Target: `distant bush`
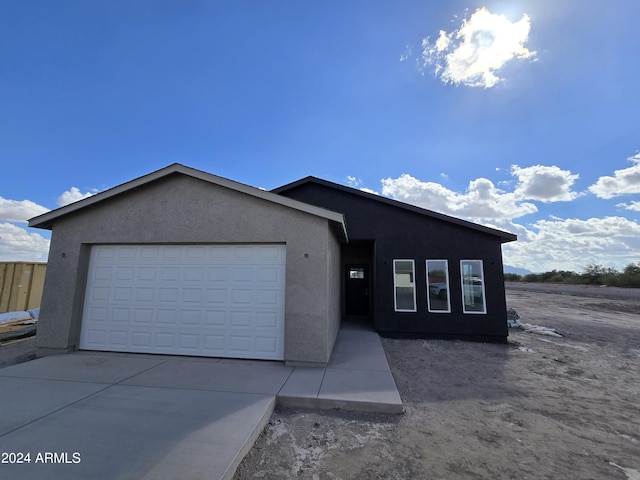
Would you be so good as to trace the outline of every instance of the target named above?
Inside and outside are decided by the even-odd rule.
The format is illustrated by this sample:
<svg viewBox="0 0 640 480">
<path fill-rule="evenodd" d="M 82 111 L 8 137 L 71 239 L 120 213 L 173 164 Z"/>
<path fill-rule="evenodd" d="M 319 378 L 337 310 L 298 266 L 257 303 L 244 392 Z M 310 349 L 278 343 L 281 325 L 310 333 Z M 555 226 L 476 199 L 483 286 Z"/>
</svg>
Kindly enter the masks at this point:
<svg viewBox="0 0 640 480">
<path fill-rule="evenodd" d="M 605 277 L 605 284 L 614 286 L 625 287 L 633 287 L 637 288 L 640 287 L 640 263 L 638 264 L 633 264 L 627 265 L 623 271 L 619 273 Z"/>
<path fill-rule="evenodd" d="M 512 273 L 505 273 L 504 276 L 505 281 L 514 282 L 518 282 L 522 280 L 522 276 L 518 274 Z"/>
<path fill-rule="evenodd" d="M 533 273 L 522 276 L 517 274 L 509 273 L 504 275 L 505 281 L 515 282 L 548 283 L 583 284 L 640 288 L 640 263 L 637 264 L 630 264 L 621 272 L 613 268 L 604 267 L 600 265 L 592 264 L 587 265 L 581 274 L 570 271 L 562 271 L 554 270 L 542 273 Z"/>
<path fill-rule="evenodd" d="M 564 271 L 552 270 L 552 271 L 536 274 L 527 274 L 522 279 L 523 281 L 537 283 L 581 283 L 581 276 L 575 272 L 569 271 Z"/>
</svg>

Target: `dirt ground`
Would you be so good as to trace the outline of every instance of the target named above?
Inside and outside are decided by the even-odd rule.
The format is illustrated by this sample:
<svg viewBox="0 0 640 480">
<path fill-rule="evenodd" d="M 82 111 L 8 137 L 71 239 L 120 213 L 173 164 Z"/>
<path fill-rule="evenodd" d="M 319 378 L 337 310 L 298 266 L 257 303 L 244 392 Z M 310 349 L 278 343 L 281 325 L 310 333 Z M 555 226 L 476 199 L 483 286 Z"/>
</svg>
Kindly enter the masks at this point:
<svg viewBox="0 0 640 480">
<path fill-rule="evenodd" d="M 235 480 L 296 478 L 316 480 L 333 479 L 519 479 L 603 479 L 640 480 L 640 299 L 607 298 L 507 289 L 507 304 L 520 314 L 520 321 L 556 329 L 563 337 L 545 336 L 511 328 L 508 346 L 454 341 L 383 339 L 383 345 L 407 412 L 397 416 L 299 409 L 277 409 L 260 438 L 236 472 Z"/>
</svg>

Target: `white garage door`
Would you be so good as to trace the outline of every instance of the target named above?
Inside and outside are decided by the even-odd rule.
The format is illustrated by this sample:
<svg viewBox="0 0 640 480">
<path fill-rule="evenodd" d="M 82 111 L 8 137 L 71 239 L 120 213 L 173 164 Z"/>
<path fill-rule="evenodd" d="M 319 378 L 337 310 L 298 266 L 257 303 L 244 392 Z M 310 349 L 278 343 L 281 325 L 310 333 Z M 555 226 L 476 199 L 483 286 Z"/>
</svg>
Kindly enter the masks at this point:
<svg viewBox="0 0 640 480">
<path fill-rule="evenodd" d="M 80 349 L 93 350 L 281 360 L 284 354 L 285 245 L 111 245 L 92 247 L 81 332 Z"/>
</svg>

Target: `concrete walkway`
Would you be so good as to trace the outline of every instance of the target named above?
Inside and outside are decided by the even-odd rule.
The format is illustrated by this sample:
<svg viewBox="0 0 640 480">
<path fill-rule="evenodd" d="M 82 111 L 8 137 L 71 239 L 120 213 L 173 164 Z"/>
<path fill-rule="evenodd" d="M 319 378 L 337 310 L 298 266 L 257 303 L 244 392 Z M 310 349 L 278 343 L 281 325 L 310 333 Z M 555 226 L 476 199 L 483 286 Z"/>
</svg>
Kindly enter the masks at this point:
<svg viewBox="0 0 640 480">
<path fill-rule="evenodd" d="M 325 368 L 289 367 L 273 362 L 130 354 L 83 352 L 52 356 L 0 369 L 0 454 L 10 454 L 0 466 L 0 479 L 28 478 L 33 479 L 224 479 L 232 477 L 238 465 L 264 427 L 276 405 L 322 408 L 337 408 L 372 412 L 401 413 L 403 408 L 378 335 L 370 330 L 347 324 L 341 328 L 329 365 Z"/>
</svg>

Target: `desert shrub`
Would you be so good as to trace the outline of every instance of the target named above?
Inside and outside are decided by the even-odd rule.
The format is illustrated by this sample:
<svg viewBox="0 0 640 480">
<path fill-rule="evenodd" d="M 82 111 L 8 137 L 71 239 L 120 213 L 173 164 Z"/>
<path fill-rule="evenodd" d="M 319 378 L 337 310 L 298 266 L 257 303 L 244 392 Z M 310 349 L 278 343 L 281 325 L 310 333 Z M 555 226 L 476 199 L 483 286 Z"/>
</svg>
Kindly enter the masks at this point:
<svg viewBox="0 0 640 480">
<path fill-rule="evenodd" d="M 625 287 L 631 287 L 640 288 L 640 263 L 638 264 L 630 264 L 626 266 L 622 273 L 619 274 L 616 278 L 616 286 Z"/>
<path fill-rule="evenodd" d="M 539 283 L 580 283 L 580 275 L 570 271 L 559 271 L 554 269 L 554 270 L 548 272 L 529 274 L 524 277 L 524 280 L 528 282 Z"/>
<path fill-rule="evenodd" d="M 586 266 L 581 274 L 570 271 L 558 270 L 553 270 L 548 272 L 528 274 L 524 276 L 520 276 L 515 274 L 505 274 L 505 281 L 522 281 L 534 283 L 558 283 L 579 284 L 602 285 L 625 287 L 640 288 L 640 263 L 627 265 L 622 272 L 619 271 L 614 268 L 610 268 L 595 264 L 590 264 Z"/>
<path fill-rule="evenodd" d="M 612 285 L 619 272 L 613 268 L 607 268 L 600 265 L 592 264 L 588 264 L 584 269 L 582 276 L 587 284 L 602 285 Z"/>
<path fill-rule="evenodd" d="M 518 282 L 522 280 L 522 276 L 514 273 L 505 273 L 504 276 L 505 281 L 512 282 Z"/>
</svg>

